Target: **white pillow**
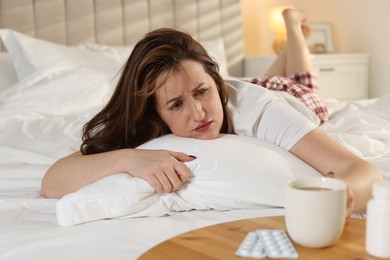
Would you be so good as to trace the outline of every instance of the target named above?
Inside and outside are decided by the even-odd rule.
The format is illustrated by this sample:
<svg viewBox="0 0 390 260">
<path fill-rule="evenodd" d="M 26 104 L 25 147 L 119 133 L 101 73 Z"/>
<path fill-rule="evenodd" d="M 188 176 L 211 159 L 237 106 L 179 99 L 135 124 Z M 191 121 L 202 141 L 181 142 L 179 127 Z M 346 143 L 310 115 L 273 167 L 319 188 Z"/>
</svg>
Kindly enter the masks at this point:
<svg viewBox="0 0 390 260">
<path fill-rule="evenodd" d="M 6 48 L 10 54 L 17 74 L 20 80 L 38 71 L 43 71 L 60 67 L 67 67 L 87 61 L 107 58 L 104 54 L 94 53 L 82 46 L 67 46 L 31 37 L 17 32 L 10 29 L 0 29 L 0 36 Z"/>
<path fill-rule="evenodd" d="M 219 67 L 219 71 L 220 75 L 224 78 L 229 77 L 228 67 L 226 54 L 225 49 L 224 42 L 222 38 L 216 38 L 216 39 L 205 41 L 200 41 L 200 42 L 204 48 L 205 48 L 209 55 L 210 56 L 218 63 Z"/>
<path fill-rule="evenodd" d="M 173 135 L 168 135 L 151 141 L 139 147 L 143 149 L 166 149 L 184 152 L 198 158 L 186 164 L 194 175 L 189 182 L 176 192 L 161 194 L 156 193 L 148 183 L 142 179 L 123 174 L 112 175 L 82 188 L 76 192 L 65 196 L 57 202 L 56 209 L 58 223 L 63 226 L 73 225 L 90 221 L 108 218 L 157 216 L 170 215 L 179 211 L 202 210 L 226 210 L 242 208 L 254 208 L 274 206 L 281 208 L 284 204 L 284 187 L 288 180 L 298 177 L 321 176 L 318 172 L 296 157 L 279 147 L 259 139 L 234 135 L 223 135 L 214 140 L 201 140 L 177 137 Z"/>
<path fill-rule="evenodd" d="M 122 64 L 107 58 L 105 61 L 85 63 L 67 70 L 57 70 L 53 68 L 51 73 L 33 74 L 28 76 L 11 87 L 0 93 L 0 146 L 34 152 L 50 158 L 57 159 L 78 150 L 81 142 L 81 134 L 83 125 L 95 115 L 106 103 L 110 98 L 117 81 L 117 74 Z M 0 161 L 5 160 L 0 153 Z"/>
<path fill-rule="evenodd" d="M 11 57 L 8 53 L 4 52 L 0 52 L 0 92 L 4 91 L 6 89 L 16 83 L 17 83 L 18 79 L 16 72 L 13 66 Z"/>
<path fill-rule="evenodd" d="M 39 39 L 19 33 L 10 29 L 0 29 L 0 36 L 3 42 L 11 56 L 19 79 L 21 79 L 37 71 L 49 69 L 53 67 L 66 66 L 77 64 L 86 60 L 104 58 L 113 58 L 120 62 L 126 61 L 132 50 L 132 46 L 113 46 L 94 44 L 87 44 L 76 46 L 67 46 Z M 228 77 L 229 75 L 224 43 L 222 38 L 219 38 L 200 42 L 204 47 L 212 58 L 219 64 L 221 77 Z"/>
<path fill-rule="evenodd" d="M 107 54 L 107 56 L 116 60 L 121 63 L 122 63 L 126 62 L 130 55 L 134 47 L 132 46 L 116 46 L 99 44 L 91 43 L 82 44 L 82 46 L 84 46 L 88 49 L 95 52 L 99 52 Z"/>
<path fill-rule="evenodd" d="M 228 77 L 229 75 L 224 43 L 222 38 L 218 38 L 213 40 L 205 41 L 201 41 L 200 44 L 205 48 L 208 53 L 219 65 L 220 75 L 224 78 Z M 95 51 L 107 53 L 120 62 L 126 61 L 130 55 L 133 49 L 133 46 L 113 46 L 96 44 L 92 44 L 88 43 L 83 45 L 90 50 Z"/>
</svg>

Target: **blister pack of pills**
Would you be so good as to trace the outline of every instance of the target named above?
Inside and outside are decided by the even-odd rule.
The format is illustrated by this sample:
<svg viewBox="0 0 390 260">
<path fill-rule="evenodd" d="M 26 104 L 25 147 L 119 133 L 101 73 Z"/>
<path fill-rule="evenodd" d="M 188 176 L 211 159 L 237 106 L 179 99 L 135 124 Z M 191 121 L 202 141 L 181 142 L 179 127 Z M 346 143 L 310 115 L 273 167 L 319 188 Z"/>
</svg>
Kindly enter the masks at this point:
<svg viewBox="0 0 390 260">
<path fill-rule="evenodd" d="M 236 255 L 242 257 L 259 258 L 263 258 L 267 257 L 272 258 L 297 258 L 298 254 L 296 250 L 284 230 L 273 230 L 263 229 L 249 232 L 246 236 L 240 245 L 236 252 Z"/>
</svg>

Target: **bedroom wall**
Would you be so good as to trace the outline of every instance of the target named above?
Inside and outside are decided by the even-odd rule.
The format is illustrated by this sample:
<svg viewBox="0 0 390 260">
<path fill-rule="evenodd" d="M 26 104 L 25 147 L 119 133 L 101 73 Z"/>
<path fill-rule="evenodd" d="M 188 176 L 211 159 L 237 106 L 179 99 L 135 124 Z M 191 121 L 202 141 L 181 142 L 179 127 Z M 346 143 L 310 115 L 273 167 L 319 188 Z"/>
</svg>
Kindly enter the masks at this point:
<svg viewBox="0 0 390 260">
<path fill-rule="evenodd" d="M 369 53 L 371 57 L 370 72 L 370 96 L 375 97 L 390 93 L 390 35 L 388 27 L 390 20 L 388 13 L 390 9 L 390 1 L 386 0 L 377 0 L 373 1 L 361 0 L 277 0 L 270 1 L 261 0 L 241 0 L 243 19 L 244 49 L 245 56 L 264 55 L 273 55 L 271 45 L 276 33 L 269 29 L 267 17 L 267 11 L 271 6 L 286 5 L 291 5 L 305 12 L 309 21 L 318 22 L 329 22 L 332 24 L 335 49 L 337 53 L 353 53 L 360 52 Z"/>
</svg>

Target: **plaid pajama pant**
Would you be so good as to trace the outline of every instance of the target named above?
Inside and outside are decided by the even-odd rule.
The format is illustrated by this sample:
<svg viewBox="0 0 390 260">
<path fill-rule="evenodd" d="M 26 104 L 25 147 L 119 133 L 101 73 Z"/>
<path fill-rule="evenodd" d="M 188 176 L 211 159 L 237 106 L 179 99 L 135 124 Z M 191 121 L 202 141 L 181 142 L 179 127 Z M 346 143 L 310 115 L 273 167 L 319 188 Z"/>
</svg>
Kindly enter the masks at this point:
<svg viewBox="0 0 390 260">
<path fill-rule="evenodd" d="M 267 76 L 255 78 L 249 81 L 250 82 L 261 86 L 270 90 L 277 91 L 282 91 L 286 92 L 295 97 L 307 107 L 313 111 L 319 118 L 321 122 L 321 124 L 329 120 L 329 116 L 328 111 L 326 107 L 319 96 L 319 91 L 318 82 L 316 74 L 308 72 L 294 74 L 288 77 L 274 76 Z"/>
</svg>

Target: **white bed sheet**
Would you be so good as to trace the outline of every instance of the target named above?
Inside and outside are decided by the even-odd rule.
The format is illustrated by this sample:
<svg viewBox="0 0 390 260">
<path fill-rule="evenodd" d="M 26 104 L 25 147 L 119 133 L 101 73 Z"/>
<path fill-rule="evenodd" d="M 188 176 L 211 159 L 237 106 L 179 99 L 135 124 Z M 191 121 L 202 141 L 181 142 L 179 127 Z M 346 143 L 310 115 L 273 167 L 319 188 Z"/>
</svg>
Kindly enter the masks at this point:
<svg viewBox="0 0 390 260">
<path fill-rule="evenodd" d="M 58 225 L 55 213 L 55 204 L 57 200 L 49 199 L 43 199 L 39 197 L 40 180 L 48 166 L 16 164 L 0 165 L 0 259 L 4 260 L 27 259 L 75 259 L 96 259 L 135 259 L 152 247 L 169 238 L 179 234 L 193 229 L 223 222 L 247 218 L 279 215 L 283 215 L 283 209 L 277 208 L 227 211 L 196 211 L 179 213 L 168 217 L 157 217 L 108 220 L 103 220 L 65 228 Z"/>
<path fill-rule="evenodd" d="M 321 126 L 321 127 L 354 153 L 370 162 L 381 170 L 385 178 L 390 180 L 390 94 L 377 98 L 347 102 L 334 100 L 327 100 L 325 102 L 331 113 L 331 119 Z"/>
</svg>

